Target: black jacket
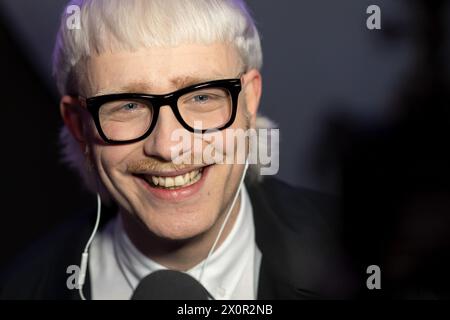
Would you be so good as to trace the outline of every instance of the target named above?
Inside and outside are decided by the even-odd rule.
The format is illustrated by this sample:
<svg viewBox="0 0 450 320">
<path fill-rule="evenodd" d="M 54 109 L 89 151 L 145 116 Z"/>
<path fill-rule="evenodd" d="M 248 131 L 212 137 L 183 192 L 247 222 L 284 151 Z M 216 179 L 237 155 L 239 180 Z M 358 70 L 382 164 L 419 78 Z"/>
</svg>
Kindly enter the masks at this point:
<svg viewBox="0 0 450 320">
<path fill-rule="evenodd" d="M 256 242 L 262 253 L 262 259 L 258 287 L 258 299 L 301 299 L 348 298 L 352 292 L 352 282 L 343 253 L 339 245 L 339 231 L 334 199 L 319 193 L 304 189 L 294 188 L 273 178 L 267 178 L 261 183 L 246 184 L 254 211 Z M 66 283 L 70 274 L 66 273 L 67 267 L 71 265 L 79 265 L 82 252 L 93 227 L 95 217 L 94 212 L 89 212 L 63 226 L 58 231 L 32 247 L 12 264 L 0 277 L 0 299 L 79 299 L 78 290 L 69 290 Z M 84 290 L 86 297 L 90 299 L 90 282 L 88 271 Z M 106 212 L 102 212 L 103 226 L 106 216 L 114 210 L 105 208 Z"/>
</svg>

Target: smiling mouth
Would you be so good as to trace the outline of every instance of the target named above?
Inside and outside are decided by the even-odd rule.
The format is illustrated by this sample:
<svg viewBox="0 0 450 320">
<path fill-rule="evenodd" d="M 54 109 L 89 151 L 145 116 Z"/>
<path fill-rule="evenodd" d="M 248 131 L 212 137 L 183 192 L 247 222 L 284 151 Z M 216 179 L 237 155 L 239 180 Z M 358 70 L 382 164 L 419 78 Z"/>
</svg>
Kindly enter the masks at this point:
<svg viewBox="0 0 450 320">
<path fill-rule="evenodd" d="M 204 168 L 199 168 L 181 175 L 168 177 L 169 176 L 162 176 L 142 174 L 138 175 L 141 178 L 147 182 L 151 186 L 155 188 L 170 190 L 175 190 L 187 187 L 194 184 L 200 180 L 202 176 Z"/>
</svg>

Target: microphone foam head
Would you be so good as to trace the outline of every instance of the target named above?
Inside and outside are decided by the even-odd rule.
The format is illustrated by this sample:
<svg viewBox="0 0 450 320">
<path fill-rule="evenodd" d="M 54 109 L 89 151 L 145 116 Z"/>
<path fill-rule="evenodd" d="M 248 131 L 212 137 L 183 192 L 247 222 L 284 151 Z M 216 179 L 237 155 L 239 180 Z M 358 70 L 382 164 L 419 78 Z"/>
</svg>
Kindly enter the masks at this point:
<svg viewBox="0 0 450 320">
<path fill-rule="evenodd" d="M 208 300 L 208 298 L 212 298 L 206 289 L 195 279 L 186 273 L 170 270 L 160 270 L 153 272 L 142 279 L 134 291 L 131 300 Z"/>
</svg>

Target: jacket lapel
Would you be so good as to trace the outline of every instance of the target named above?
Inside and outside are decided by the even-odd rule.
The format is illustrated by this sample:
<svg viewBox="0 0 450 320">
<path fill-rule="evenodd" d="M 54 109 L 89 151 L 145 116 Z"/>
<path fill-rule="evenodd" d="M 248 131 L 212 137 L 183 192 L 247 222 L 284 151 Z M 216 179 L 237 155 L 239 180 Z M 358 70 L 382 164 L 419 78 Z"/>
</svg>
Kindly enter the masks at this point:
<svg viewBox="0 0 450 320">
<path fill-rule="evenodd" d="M 262 258 L 259 276 L 258 291 L 258 299 L 312 299 L 323 298 L 320 290 L 326 277 L 321 278 L 324 273 L 324 263 L 326 268 L 331 269 L 322 259 L 321 251 L 324 247 L 316 235 L 322 233 L 309 224 L 308 214 L 315 214 L 300 200 L 289 203 L 288 198 L 292 196 L 292 188 L 280 191 L 280 186 L 272 184 L 273 179 L 267 179 L 265 183 L 249 184 L 248 188 L 254 212 L 255 232 L 256 243 L 262 254 Z M 301 220 L 295 223 L 298 227 L 289 226 L 286 219 L 289 214 L 294 215 L 294 219 Z M 291 191 L 291 195 L 286 194 L 284 199 L 281 194 Z M 300 196 L 295 193 L 294 198 Z M 278 191 L 279 197 L 275 196 Z"/>
</svg>

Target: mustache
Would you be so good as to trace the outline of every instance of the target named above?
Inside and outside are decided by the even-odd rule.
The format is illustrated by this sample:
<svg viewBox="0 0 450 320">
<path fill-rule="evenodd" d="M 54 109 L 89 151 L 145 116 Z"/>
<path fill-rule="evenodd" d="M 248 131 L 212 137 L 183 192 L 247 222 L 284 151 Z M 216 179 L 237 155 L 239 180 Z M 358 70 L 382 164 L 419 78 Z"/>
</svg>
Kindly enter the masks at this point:
<svg viewBox="0 0 450 320">
<path fill-rule="evenodd" d="M 143 174 L 150 171 L 157 171 L 165 172 L 176 171 L 180 171 L 186 169 L 190 169 L 194 167 L 193 165 L 179 164 L 159 160 L 150 158 L 144 159 L 132 162 L 127 165 L 127 171 L 131 173 L 137 174 L 141 173 Z M 198 165 L 195 167 L 200 167 L 203 165 Z"/>
</svg>

